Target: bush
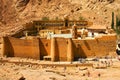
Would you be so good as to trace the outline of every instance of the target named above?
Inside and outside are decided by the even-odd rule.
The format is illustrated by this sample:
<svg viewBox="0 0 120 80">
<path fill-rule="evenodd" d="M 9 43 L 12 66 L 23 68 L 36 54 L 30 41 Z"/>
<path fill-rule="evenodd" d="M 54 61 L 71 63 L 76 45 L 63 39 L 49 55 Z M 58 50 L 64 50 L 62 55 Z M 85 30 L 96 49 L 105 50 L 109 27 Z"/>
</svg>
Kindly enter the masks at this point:
<svg viewBox="0 0 120 80">
<path fill-rule="evenodd" d="M 79 20 L 85 20 L 85 17 L 84 19 L 81 15 L 79 18 Z"/>
<path fill-rule="evenodd" d="M 49 21 L 49 17 L 42 17 L 42 20 L 45 21 Z"/>
</svg>

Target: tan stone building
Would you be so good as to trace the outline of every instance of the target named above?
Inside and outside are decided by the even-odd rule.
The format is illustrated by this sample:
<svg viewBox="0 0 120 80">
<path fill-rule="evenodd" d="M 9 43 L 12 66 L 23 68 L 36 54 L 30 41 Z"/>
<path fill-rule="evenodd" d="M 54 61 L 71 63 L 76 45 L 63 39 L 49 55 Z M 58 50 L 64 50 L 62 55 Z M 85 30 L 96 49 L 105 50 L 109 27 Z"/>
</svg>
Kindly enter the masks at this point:
<svg viewBox="0 0 120 80">
<path fill-rule="evenodd" d="M 79 32 L 75 32 L 74 38 L 73 39 L 72 32 L 72 31 L 69 26 L 67 27 L 59 28 L 59 26 L 56 28 L 55 29 L 53 25 L 53 29 L 49 28 L 47 29 L 43 29 L 38 32 L 39 33 L 39 37 L 34 37 L 31 39 L 22 39 L 11 37 L 3 37 L 3 44 L 4 42 L 3 49 L 3 54 L 9 57 L 23 57 L 36 59 L 43 60 L 59 61 L 72 61 L 77 60 L 82 57 L 82 58 L 93 57 L 101 57 L 108 56 L 108 55 L 113 57 L 116 56 L 115 50 L 116 48 L 116 34 L 103 34 L 99 36 L 97 36 L 93 38 L 86 36 L 85 37 L 85 38 L 78 39 L 78 33 Z M 80 27 L 79 25 L 83 25 L 83 24 L 78 21 L 78 22 L 75 23 L 77 24 L 76 27 Z M 52 34 L 50 35 L 53 36 L 48 39 L 48 34 Z M 57 25 L 59 25 L 62 23 L 60 21 L 60 24 L 57 23 Z M 51 23 L 46 25 L 50 25 L 53 23 L 49 22 Z M 75 29 L 74 27 L 74 31 L 75 31 L 79 31 Z M 68 24 L 71 25 L 71 22 Z M 77 23 L 80 23 L 80 24 L 78 25 Z M 38 23 L 41 24 L 43 23 Z M 54 25 L 56 25 L 55 23 Z M 77 37 L 75 37 L 76 35 Z"/>
</svg>

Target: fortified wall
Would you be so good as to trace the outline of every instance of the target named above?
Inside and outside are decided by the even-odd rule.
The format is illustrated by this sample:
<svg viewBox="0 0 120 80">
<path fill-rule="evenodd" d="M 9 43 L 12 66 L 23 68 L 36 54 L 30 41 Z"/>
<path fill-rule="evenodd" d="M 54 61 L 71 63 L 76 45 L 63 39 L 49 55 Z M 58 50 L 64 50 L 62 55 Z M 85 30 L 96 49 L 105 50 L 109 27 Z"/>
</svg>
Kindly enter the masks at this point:
<svg viewBox="0 0 120 80">
<path fill-rule="evenodd" d="M 26 39 L 21 39 L 10 37 L 5 37 L 3 38 L 4 42 L 3 51 L 3 55 L 6 55 L 8 57 L 24 57 L 36 59 L 41 59 L 39 58 L 40 56 L 39 52 L 40 54 L 39 46 L 39 40 L 37 39 L 28 40 Z"/>
<path fill-rule="evenodd" d="M 21 39 L 10 37 L 4 37 L 3 39 L 4 43 L 3 50 L 4 55 L 5 55 L 9 57 L 23 57 L 36 59 L 43 60 L 46 56 L 50 58 L 52 62 L 53 61 L 69 61 L 78 60 L 78 58 L 85 57 L 83 58 L 90 57 L 97 57 L 110 56 L 115 57 L 116 55 L 115 50 L 116 52 L 116 35 L 112 35 L 113 34 L 109 35 L 105 35 L 97 38 L 91 39 L 78 39 L 64 38 L 60 38 L 44 39 L 40 38 L 30 39 Z"/>
<path fill-rule="evenodd" d="M 79 40 L 73 40 L 74 46 L 74 52 L 75 58 L 79 56 L 82 57 L 96 57 L 94 56 L 99 57 L 109 56 L 107 55 L 115 57 L 116 55 L 115 50 L 116 52 L 116 36 L 114 35 L 110 36 L 106 35 L 106 36 L 99 37 L 94 39 Z"/>
</svg>

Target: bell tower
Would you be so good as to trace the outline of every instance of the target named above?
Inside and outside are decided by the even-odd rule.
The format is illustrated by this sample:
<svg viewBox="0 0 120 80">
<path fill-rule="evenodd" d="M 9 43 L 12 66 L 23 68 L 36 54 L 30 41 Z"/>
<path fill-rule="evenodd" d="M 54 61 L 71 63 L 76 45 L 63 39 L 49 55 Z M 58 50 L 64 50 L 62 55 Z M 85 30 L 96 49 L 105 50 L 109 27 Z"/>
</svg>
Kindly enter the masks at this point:
<svg viewBox="0 0 120 80">
<path fill-rule="evenodd" d="M 77 39 L 77 27 L 75 23 L 74 24 L 72 27 L 72 39 Z"/>
</svg>

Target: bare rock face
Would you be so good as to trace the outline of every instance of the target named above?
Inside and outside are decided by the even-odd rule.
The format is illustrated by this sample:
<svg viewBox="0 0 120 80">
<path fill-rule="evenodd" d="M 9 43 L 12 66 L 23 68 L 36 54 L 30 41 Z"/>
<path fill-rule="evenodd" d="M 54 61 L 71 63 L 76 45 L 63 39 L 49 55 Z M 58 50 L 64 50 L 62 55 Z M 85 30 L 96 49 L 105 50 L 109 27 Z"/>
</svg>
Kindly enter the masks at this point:
<svg viewBox="0 0 120 80">
<path fill-rule="evenodd" d="M 15 6 L 15 8 L 19 11 L 25 10 L 24 9 L 29 2 L 29 0 L 18 0 Z"/>
<path fill-rule="evenodd" d="M 0 4 L 0 20 L 1 22 L 2 18 L 1 14 L 2 15 L 1 11 L 2 13 L 2 8 Z"/>
<path fill-rule="evenodd" d="M 115 0 L 107 0 L 109 3 L 113 3 Z"/>
<path fill-rule="evenodd" d="M 118 0 L 10 0 L 0 0 L 0 24 L 4 24 L 5 26 L 9 26 L 7 25 L 14 27 L 13 24 L 21 25 L 23 23 L 28 22 L 32 20 L 39 19 L 39 20 L 43 17 L 49 17 L 49 19 L 55 20 L 57 16 L 59 19 L 63 19 L 64 16 L 67 15 L 69 16 L 69 19 L 75 19 L 79 20 L 81 16 L 82 17 L 86 20 L 91 21 L 95 24 L 103 25 L 108 26 L 112 25 L 111 24 L 111 14 L 112 12 L 116 12 L 119 8 L 120 4 L 120 1 Z"/>
</svg>

